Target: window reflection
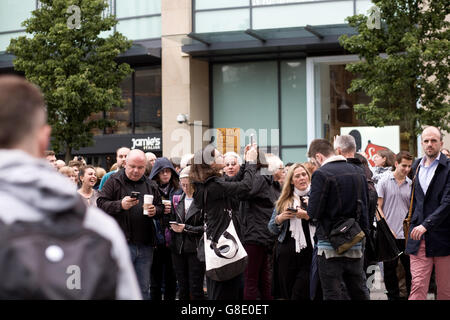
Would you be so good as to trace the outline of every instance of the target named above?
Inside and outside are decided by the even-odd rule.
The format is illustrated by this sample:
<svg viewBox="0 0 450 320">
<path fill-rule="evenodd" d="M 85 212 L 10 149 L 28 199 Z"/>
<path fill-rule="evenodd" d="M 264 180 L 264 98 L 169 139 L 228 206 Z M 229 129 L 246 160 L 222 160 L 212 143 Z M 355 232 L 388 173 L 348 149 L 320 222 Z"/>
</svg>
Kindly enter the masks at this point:
<svg viewBox="0 0 450 320">
<path fill-rule="evenodd" d="M 122 91 L 122 99 L 124 103 L 124 108 L 117 107 L 113 107 L 110 112 L 106 112 L 106 118 L 108 119 L 115 120 L 116 122 L 115 126 L 106 128 L 106 134 L 128 134 L 132 133 L 132 77 L 130 76 L 121 82 L 120 87 Z"/>
<path fill-rule="evenodd" d="M 136 122 L 135 133 L 144 133 L 157 131 L 161 131 L 162 127 L 161 108 L 162 108 L 161 97 L 161 67 L 156 67 L 136 70 L 135 77 L 135 120 Z"/>
</svg>

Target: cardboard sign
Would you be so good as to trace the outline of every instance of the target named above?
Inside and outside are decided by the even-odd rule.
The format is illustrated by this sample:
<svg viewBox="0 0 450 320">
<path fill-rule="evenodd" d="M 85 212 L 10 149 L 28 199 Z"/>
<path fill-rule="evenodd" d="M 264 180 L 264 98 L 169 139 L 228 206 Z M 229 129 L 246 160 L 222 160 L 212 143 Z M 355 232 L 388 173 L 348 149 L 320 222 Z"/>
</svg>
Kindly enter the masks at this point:
<svg viewBox="0 0 450 320">
<path fill-rule="evenodd" d="M 227 152 L 235 152 L 239 154 L 240 150 L 240 128 L 217 128 L 217 134 L 216 138 L 217 144 L 217 148 L 223 155 Z"/>
<path fill-rule="evenodd" d="M 370 165 L 374 167 L 373 157 L 377 152 L 379 150 L 388 149 L 395 153 L 400 151 L 400 126 L 370 127 L 366 127 L 341 127 L 341 135 L 352 135 L 355 139 L 357 150 L 357 152 L 365 152 Z"/>
</svg>

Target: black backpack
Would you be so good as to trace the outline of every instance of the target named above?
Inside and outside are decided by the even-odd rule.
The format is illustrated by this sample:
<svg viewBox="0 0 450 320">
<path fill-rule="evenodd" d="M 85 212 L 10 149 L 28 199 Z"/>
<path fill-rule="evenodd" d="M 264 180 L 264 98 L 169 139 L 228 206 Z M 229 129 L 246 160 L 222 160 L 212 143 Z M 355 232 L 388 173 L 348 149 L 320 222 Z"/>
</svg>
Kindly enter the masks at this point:
<svg viewBox="0 0 450 320">
<path fill-rule="evenodd" d="M 71 299 L 115 299 L 117 282 L 118 267 L 111 255 L 112 243 L 97 233 L 82 226 L 86 213 L 86 207 L 80 199 L 73 209 L 47 216 L 38 222 L 26 221 L 17 221 L 9 225 L 0 222 L 0 299 Z"/>
</svg>

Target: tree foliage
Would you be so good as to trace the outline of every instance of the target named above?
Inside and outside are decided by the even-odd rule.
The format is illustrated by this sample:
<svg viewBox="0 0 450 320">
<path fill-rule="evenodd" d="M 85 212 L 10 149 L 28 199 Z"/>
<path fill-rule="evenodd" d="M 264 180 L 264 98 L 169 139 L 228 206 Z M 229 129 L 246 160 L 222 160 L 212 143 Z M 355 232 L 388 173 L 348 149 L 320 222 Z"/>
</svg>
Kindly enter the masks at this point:
<svg viewBox="0 0 450 320">
<path fill-rule="evenodd" d="M 131 47 L 131 42 L 118 32 L 104 38 L 99 37 L 100 33 L 110 30 L 117 24 L 116 17 L 103 14 L 108 6 L 107 1 L 101 0 L 41 0 L 40 8 L 32 12 L 32 17 L 22 23 L 29 35 L 12 39 L 7 51 L 15 55 L 14 66 L 16 70 L 23 71 L 27 79 L 40 87 L 44 94 L 47 106 L 49 124 L 52 126 L 52 147 L 58 152 L 65 151 L 66 159 L 70 156 L 71 150 L 93 144 L 91 129 L 96 128 L 101 129 L 113 125 L 113 121 L 103 119 L 99 120 L 88 120 L 91 114 L 109 110 L 114 106 L 123 106 L 119 84 L 132 71 L 128 63 L 117 64 L 114 59 Z M 67 9 L 73 5 L 79 8 L 80 18 L 75 28 L 74 12 Z"/>
<path fill-rule="evenodd" d="M 359 55 L 361 61 L 346 66 L 347 70 L 359 76 L 352 81 L 349 92 L 364 91 L 371 99 L 370 103 L 355 105 L 355 110 L 360 118 L 364 119 L 369 125 L 378 126 L 400 124 L 403 137 L 409 140 L 409 150 L 416 154 L 416 138 L 424 125 L 434 125 L 450 133 L 449 120 L 449 87 L 450 19 L 446 18 L 450 12 L 450 7 L 447 0 L 373 0 L 373 3 L 380 9 L 381 29 L 371 28 L 367 22 L 368 16 L 356 15 L 348 18 L 349 24 L 357 29 L 358 34 L 350 37 L 346 35 L 341 36 L 340 43 L 348 51 Z"/>
</svg>

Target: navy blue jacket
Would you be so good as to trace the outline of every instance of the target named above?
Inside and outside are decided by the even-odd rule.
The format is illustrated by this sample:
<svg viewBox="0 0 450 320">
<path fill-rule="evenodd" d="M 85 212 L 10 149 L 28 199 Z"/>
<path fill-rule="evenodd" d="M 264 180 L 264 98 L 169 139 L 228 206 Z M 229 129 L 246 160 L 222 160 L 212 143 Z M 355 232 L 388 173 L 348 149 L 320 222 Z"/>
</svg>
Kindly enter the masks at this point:
<svg viewBox="0 0 450 320">
<path fill-rule="evenodd" d="M 362 210 L 360 218 L 358 222 L 361 228 L 366 234 L 368 233 L 367 184 L 366 177 L 362 169 L 343 160 L 328 162 L 315 171 L 312 176 L 310 195 L 307 210 L 308 214 L 312 220 L 313 224 L 317 226 L 316 233 L 317 239 L 328 241 L 328 236 L 334 224 L 340 219 L 345 217 L 352 218 L 356 218 L 357 204 L 357 189 L 359 184 L 362 206 Z"/>
<path fill-rule="evenodd" d="M 407 254 L 417 254 L 421 240 L 412 240 L 410 234 L 413 228 L 419 225 L 423 225 L 427 230 L 421 238 L 425 237 L 426 249 L 426 256 L 431 257 L 446 256 L 450 255 L 450 160 L 441 153 L 439 163 L 425 195 L 420 185 L 418 174 L 415 180 L 413 206 L 413 210 L 409 236 L 406 248 Z M 422 159 L 418 159 L 414 164 L 412 168 L 414 173 L 421 160 Z"/>
</svg>

